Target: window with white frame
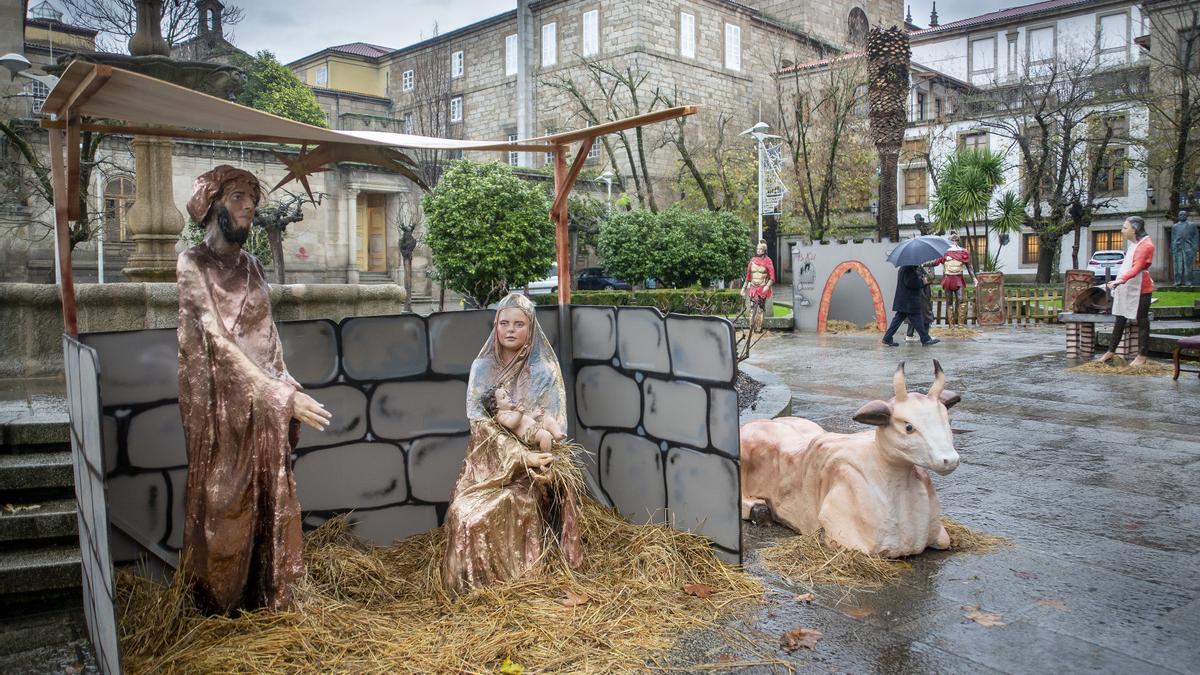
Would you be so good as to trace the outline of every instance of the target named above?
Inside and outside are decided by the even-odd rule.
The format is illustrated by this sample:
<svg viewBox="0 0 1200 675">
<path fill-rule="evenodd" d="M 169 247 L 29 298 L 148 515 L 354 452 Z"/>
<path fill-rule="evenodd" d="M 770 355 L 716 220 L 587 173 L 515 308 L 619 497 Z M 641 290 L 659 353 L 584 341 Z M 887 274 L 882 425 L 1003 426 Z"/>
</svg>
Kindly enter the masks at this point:
<svg viewBox="0 0 1200 675">
<path fill-rule="evenodd" d="M 971 40 L 969 52 L 970 62 L 970 79 L 972 84 L 990 83 L 994 80 L 996 64 L 996 41 L 994 37 Z"/>
<path fill-rule="evenodd" d="M 406 112 L 403 116 L 403 133 L 408 134 L 414 134 L 414 117 L 412 112 Z"/>
<path fill-rule="evenodd" d="M 459 78 L 463 76 L 464 72 L 464 52 L 460 50 L 452 53 L 451 58 L 451 78 Z"/>
<path fill-rule="evenodd" d="M 514 34 L 506 36 L 505 41 L 505 76 L 512 76 L 517 74 L 518 68 L 518 36 Z"/>
<path fill-rule="evenodd" d="M 680 55 L 686 58 L 695 58 L 695 18 L 693 14 L 681 11 L 679 25 L 679 41 Z"/>
<path fill-rule="evenodd" d="M 40 113 L 43 105 L 49 93 L 49 87 L 41 82 L 37 81 L 30 81 L 28 89 L 31 103 L 32 113 Z"/>
<path fill-rule="evenodd" d="M 549 166 L 553 166 L 555 161 L 555 152 L 544 152 L 545 160 L 545 165 Z M 545 131 L 545 135 L 549 136 L 555 133 L 555 129 L 552 127 L 546 127 Z"/>
<path fill-rule="evenodd" d="M 724 32 L 725 38 L 725 45 L 724 64 L 726 68 L 733 70 L 741 70 L 741 62 L 740 26 L 732 24 L 726 23 Z"/>
<path fill-rule="evenodd" d="M 586 158 L 588 161 L 600 159 L 601 149 L 601 138 L 595 138 L 588 152 Z"/>
<path fill-rule="evenodd" d="M 599 53 L 599 14 L 598 10 L 591 10 L 584 13 L 582 19 L 583 36 L 582 37 L 582 52 L 584 56 L 591 56 Z"/>
<path fill-rule="evenodd" d="M 461 122 L 463 118 L 463 101 L 462 97 L 453 97 L 450 102 L 450 122 Z"/>
<path fill-rule="evenodd" d="M 508 164 L 511 166 L 519 166 L 519 152 L 515 151 L 510 151 L 508 154 Z M 515 143 L 518 139 L 518 135 L 515 133 L 510 133 L 507 138 L 509 143 Z"/>
<path fill-rule="evenodd" d="M 1007 75 L 1009 79 L 1015 78 L 1019 70 L 1019 54 L 1017 44 L 1018 33 L 1015 30 L 1008 33 L 1006 42 L 1007 56 Z"/>
<path fill-rule="evenodd" d="M 1097 43 L 1098 51 L 1102 56 L 1104 63 L 1125 62 L 1129 41 L 1129 26 L 1128 15 L 1123 12 L 1118 14 L 1103 15 L 1099 17 Z"/>
<path fill-rule="evenodd" d="M 402 91 L 408 92 L 413 90 L 414 82 L 414 70 L 409 69 L 402 72 Z"/>
<path fill-rule="evenodd" d="M 1026 30 L 1027 63 L 1031 66 L 1045 64 L 1051 62 L 1055 56 L 1055 40 L 1056 34 L 1054 25 Z"/>
<path fill-rule="evenodd" d="M 557 64 L 557 48 L 556 25 L 555 21 L 543 25 L 541 35 L 542 40 L 541 47 L 541 63 L 542 67 L 549 67 Z"/>
<path fill-rule="evenodd" d="M 314 85 L 320 87 L 328 87 L 328 64 L 322 64 L 316 68 L 314 79 Z"/>
</svg>

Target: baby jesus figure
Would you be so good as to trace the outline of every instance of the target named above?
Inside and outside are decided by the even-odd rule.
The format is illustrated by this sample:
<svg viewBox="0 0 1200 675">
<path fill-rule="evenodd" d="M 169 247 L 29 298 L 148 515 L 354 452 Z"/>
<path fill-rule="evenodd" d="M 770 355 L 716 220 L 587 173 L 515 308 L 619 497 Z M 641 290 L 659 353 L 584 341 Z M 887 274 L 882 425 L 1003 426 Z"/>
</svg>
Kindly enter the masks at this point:
<svg viewBox="0 0 1200 675">
<path fill-rule="evenodd" d="M 535 442 L 542 453 L 550 453 L 553 441 L 564 439 L 566 435 L 551 416 L 543 416 L 540 421 L 528 415 L 513 401 L 505 388 L 497 385 L 485 392 L 481 401 L 482 407 L 498 424 L 511 432 L 530 448 Z"/>
</svg>

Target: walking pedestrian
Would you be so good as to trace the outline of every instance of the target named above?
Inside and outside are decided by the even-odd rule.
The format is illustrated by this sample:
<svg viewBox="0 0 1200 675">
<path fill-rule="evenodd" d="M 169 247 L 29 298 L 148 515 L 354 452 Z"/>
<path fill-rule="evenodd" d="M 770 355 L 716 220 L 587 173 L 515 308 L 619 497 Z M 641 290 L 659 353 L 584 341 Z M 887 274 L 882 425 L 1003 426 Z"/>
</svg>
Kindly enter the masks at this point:
<svg viewBox="0 0 1200 675">
<path fill-rule="evenodd" d="M 924 346 L 936 344 L 941 341 L 930 337 L 926 328 L 922 304 L 921 289 L 925 285 L 918 265 L 906 265 L 899 268 L 897 284 L 892 307 L 895 314 L 881 341 L 886 346 L 899 346 L 892 338 L 903 322 L 907 320 L 914 326 Z"/>
</svg>

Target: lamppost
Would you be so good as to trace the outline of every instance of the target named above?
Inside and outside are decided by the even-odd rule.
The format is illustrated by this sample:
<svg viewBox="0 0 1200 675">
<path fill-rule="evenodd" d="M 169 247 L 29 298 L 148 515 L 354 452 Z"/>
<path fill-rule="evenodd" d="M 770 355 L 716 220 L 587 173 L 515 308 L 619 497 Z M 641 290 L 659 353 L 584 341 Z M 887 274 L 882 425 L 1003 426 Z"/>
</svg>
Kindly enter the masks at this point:
<svg viewBox="0 0 1200 675">
<path fill-rule="evenodd" d="M 769 139 L 781 138 L 780 136 L 772 135 L 765 133 L 769 128 L 768 124 L 760 121 L 750 128 L 740 133 L 740 136 L 750 136 L 757 144 L 757 172 L 758 194 L 757 221 L 757 240 L 761 241 L 763 237 L 763 215 L 765 196 L 765 184 L 763 171 L 764 165 L 765 141 Z"/>
<path fill-rule="evenodd" d="M 612 182 L 615 177 L 615 175 L 611 168 L 606 168 L 598 177 L 598 179 L 604 181 L 606 183 L 607 191 L 607 204 L 608 212 L 611 213 L 611 200 Z"/>
</svg>

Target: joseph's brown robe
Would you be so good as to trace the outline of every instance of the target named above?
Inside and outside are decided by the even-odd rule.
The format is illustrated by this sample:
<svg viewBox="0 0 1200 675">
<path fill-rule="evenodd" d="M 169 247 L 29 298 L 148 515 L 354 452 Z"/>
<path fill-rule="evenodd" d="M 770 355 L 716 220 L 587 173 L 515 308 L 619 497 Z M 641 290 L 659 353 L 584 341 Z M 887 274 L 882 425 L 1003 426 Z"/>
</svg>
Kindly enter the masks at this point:
<svg viewBox="0 0 1200 675">
<path fill-rule="evenodd" d="M 244 251 L 224 259 L 203 242 L 179 255 L 177 267 L 180 307 L 178 328 L 180 405 L 188 457 L 184 558 L 192 575 L 197 603 L 211 612 L 229 613 L 237 607 L 283 609 L 292 604 L 290 587 L 303 573 L 300 511 L 289 457 L 299 435 L 299 423 L 292 419 L 292 394 L 301 387 L 286 371 L 279 337 L 272 319 L 267 283 L 259 260 Z"/>
</svg>

